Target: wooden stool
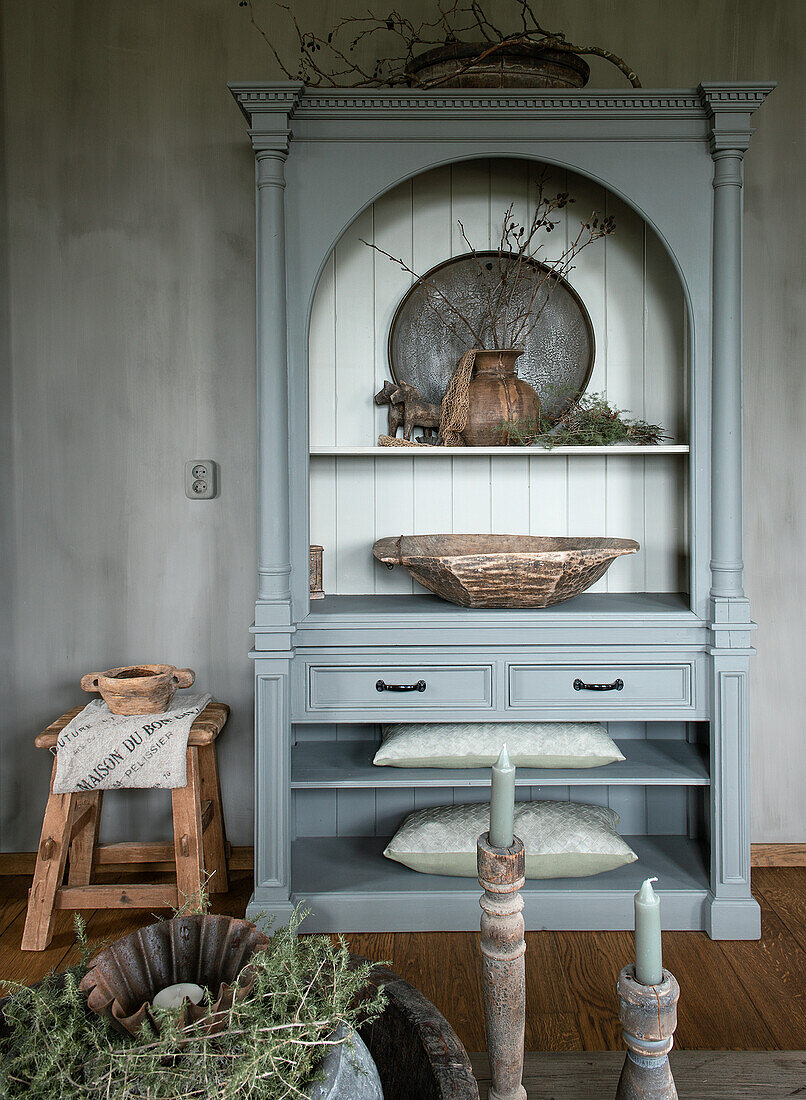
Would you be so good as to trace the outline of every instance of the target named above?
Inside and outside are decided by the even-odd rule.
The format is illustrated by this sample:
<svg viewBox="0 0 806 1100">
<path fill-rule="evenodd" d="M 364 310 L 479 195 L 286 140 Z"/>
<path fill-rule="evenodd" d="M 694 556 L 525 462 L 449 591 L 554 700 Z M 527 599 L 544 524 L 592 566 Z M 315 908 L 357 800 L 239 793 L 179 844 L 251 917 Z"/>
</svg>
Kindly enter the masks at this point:
<svg viewBox="0 0 806 1100">
<path fill-rule="evenodd" d="M 228 705 L 211 701 L 195 719 L 190 730 L 187 753 L 187 786 L 172 790 L 174 844 L 124 843 L 105 845 L 97 844 L 103 795 L 102 791 L 53 794 L 57 760 L 54 756 L 50 787 L 21 945 L 22 950 L 44 950 L 51 941 L 56 909 L 150 908 L 177 908 L 184 899 L 200 891 L 205 874 L 212 875 L 206 888 L 215 893 L 228 891 L 227 852 L 215 742 L 229 715 Z M 94 867 L 109 864 L 139 864 L 174 860 L 176 868 L 176 884 L 90 885 Z M 84 708 L 79 705 L 66 713 L 35 738 L 36 748 L 55 748 L 60 731 Z M 68 886 L 62 884 L 69 851 Z"/>
</svg>

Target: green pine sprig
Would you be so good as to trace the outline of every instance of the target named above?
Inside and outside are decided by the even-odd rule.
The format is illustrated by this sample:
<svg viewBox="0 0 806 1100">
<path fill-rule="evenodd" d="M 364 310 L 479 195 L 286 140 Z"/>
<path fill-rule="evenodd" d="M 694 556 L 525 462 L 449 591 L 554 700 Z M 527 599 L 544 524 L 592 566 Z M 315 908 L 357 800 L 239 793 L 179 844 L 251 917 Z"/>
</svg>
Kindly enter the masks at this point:
<svg viewBox="0 0 806 1100">
<path fill-rule="evenodd" d="M 267 949 L 257 952 L 249 963 L 255 979 L 250 995 L 227 1010 L 227 1026 L 220 1035 L 208 1036 L 203 1022 L 180 1031 L 177 1012 L 155 1012 L 160 1032 L 145 1024 L 134 1039 L 121 1036 L 101 1017 L 89 1011 L 78 984 L 86 971 L 86 961 L 61 975 L 50 974 L 37 988 L 9 982 L 10 998 L 2 1010 L 8 1034 L 0 1039 L 0 1096 L 15 1100 L 166 1100 L 204 1098 L 216 1100 L 282 1100 L 303 1097 L 327 1050 L 335 1044 L 349 1043 L 356 1027 L 379 1016 L 385 1006 L 385 995 L 368 981 L 372 964 L 353 965 L 347 944 L 340 936 L 335 944 L 328 937 L 297 935 L 306 913 L 298 908 L 288 926 L 276 930 Z M 86 936 L 81 925 L 79 943 L 86 954 Z"/>
<path fill-rule="evenodd" d="M 644 445 L 659 445 L 665 437 L 663 427 L 628 415 L 606 399 L 604 394 L 584 394 L 575 400 L 556 419 L 541 413 L 538 417 L 515 421 L 502 420 L 499 428 L 502 446 L 538 446 L 550 449 L 561 446 L 607 446 L 617 444 Z"/>
</svg>

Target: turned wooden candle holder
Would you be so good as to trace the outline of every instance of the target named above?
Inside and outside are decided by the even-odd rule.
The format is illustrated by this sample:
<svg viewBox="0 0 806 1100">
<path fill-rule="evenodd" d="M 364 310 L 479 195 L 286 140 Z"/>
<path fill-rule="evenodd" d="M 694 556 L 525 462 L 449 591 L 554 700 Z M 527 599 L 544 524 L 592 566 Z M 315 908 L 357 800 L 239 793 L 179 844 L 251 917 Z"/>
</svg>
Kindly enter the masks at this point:
<svg viewBox="0 0 806 1100">
<path fill-rule="evenodd" d="M 680 988 L 674 976 L 664 968 L 662 982 L 656 985 L 643 985 L 636 980 L 634 964 L 630 964 L 620 971 L 617 986 L 620 1020 L 627 1052 L 616 1095 L 616 1100 L 677 1100 L 678 1095 L 671 1072 L 668 1056 L 673 1046 L 673 1037 L 677 1024 L 677 1005 L 680 994 Z"/>
<path fill-rule="evenodd" d="M 483 961 L 483 994 L 486 1032 L 491 1076 L 489 1100 L 528 1100 L 522 1083 L 525 1027 L 525 951 L 523 901 L 519 891 L 525 883 L 525 853 L 522 841 L 515 837 L 510 848 L 497 848 L 489 845 L 489 835 L 485 833 L 477 841 L 478 878 L 484 893 L 481 898 L 481 950 Z"/>
</svg>

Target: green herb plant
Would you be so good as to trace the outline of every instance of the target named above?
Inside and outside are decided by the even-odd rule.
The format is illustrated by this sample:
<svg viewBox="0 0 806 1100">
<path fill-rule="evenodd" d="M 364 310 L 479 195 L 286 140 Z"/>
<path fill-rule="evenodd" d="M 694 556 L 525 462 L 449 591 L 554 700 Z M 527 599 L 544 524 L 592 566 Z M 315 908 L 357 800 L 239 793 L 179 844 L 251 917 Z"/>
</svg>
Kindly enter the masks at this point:
<svg viewBox="0 0 806 1100">
<path fill-rule="evenodd" d="M 340 936 L 335 944 L 326 936 L 297 936 L 297 930 L 306 913 L 298 909 L 287 926 L 276 931 L 267 950 L 257 952 L 249 964 L 256 978 L 251 995 L 227 1011 L 227 1027 L 214 1037 L 205 1033 L 205 1020 L 181 1031 L 179 1023 L 180 1010 L 154 1010 L 159 1032 L 146 1023 L 135 1038 L 118 1035 L 105 1019 L 89 1011 L 79 985 L 91 956 L 82 922 L 77 919 L 77 938 L 82 950 L 82 962 L 62 975 L 51 974 L 36 988 L 5 982 L 10 997 L 3 1008 L 4 1031 L 0 1033 L 0 1095 L 8 1100 L 171 1100 L 178 1097 L 226 1100 L 283 1100 L 304 1097 L 307 1085 L 316 1078 L 321 1060 L 332 1045 L 349 1042 L 354 1028 L 380 1015 L 385 1005 L 385 995 L 367 982 L 371 964 L 352 966 L 348 946 Z"/>
<path fill-rule="evenodd" d="M 537 446 L 549 449 L 561 446 L 606 446 L 616 444 L 659 445 L 665 436 L 661 426 L 630 417 L 607 400 L 604 394 L 585 394 L 578 398 L 556 418 L 549 417 L 541 413 L 540 417 L 514 421 L 503 420 L 500 425 L 501 444 L 509 446 Z"/>
</svg>

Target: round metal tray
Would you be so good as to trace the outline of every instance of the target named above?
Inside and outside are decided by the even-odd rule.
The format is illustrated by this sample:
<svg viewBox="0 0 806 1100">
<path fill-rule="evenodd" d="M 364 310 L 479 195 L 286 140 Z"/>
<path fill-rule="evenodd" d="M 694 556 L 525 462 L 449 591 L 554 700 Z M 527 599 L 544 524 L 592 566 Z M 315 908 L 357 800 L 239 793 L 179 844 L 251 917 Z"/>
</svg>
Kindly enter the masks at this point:
<svg viewBox="0 0 806 1100">
<path fill-rule="evenodd" d="M 478 264 L 498 264 L 498 253 L 493 250 L 451 258 L 433 267 L 407 291 L 399 303 L 391 324 L 388 346 L 389 364 L 393 380 L 413 384 L 426 402 L 441 403 L 450 376 L 460 357 L 474 343 L 468 330 L 466 344 L 462 339 L 467 328 L 451 314 L 447 314 L 457 332 L 450 332 L 429 303 L 429 293 L 426 284 L 439 289 L 475 326 L 483 311 L 482 300 L 483 290 Z M 517 364 L 517 373 L 537 391 L 545 414 L 557 416 L 585 390 L 593 368 L 595 349 L 593 326 L 582 299 L 564 278 L 555 275 L 548 301 L 535 327 L 519 344 L 525 349 Z M 545 271 L 548 266 L 531 259 L 525 261 Z M 545 287 L 534 305 L 539 306 L 545 298 Z M 525 301 L 525 289 L 521 293 L 521 302 Z"/>
</svg>

